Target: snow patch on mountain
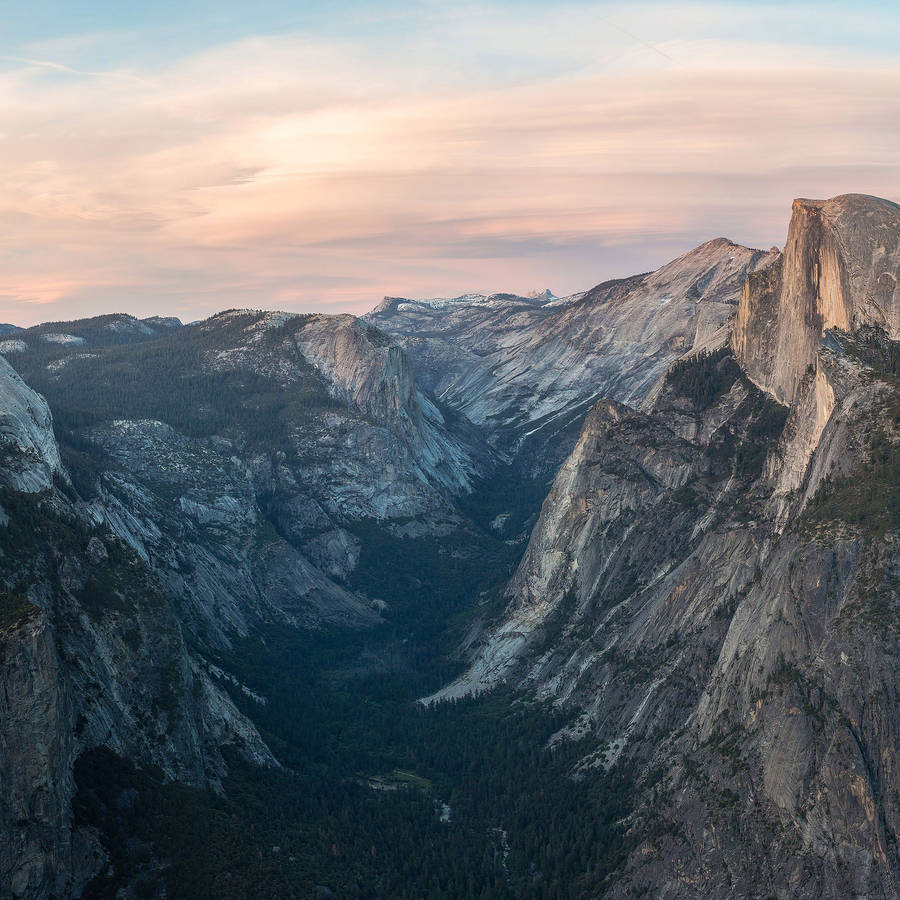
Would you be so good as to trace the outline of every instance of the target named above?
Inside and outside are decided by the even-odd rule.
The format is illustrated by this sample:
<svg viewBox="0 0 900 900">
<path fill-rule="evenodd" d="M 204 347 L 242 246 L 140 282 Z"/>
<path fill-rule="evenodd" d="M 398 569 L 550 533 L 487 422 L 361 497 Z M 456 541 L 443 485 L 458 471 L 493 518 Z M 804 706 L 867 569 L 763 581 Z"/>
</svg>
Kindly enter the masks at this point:
<svg viewBox="0 0 900 900">
<path fill-rule="evenodd" d="M 470 295 L 444 300 L 422 301 L 388 298 L 363 319 L 396 336 L 411 357 L 417 378 L 445 403 L 466 415 L 473 423 L 486 429 L 495 445 L 513 449 L 525 438 L 585 411 L 588 402 L 601 395 L 637 405 L 671 363 L 697 343 L 709 341 L 733 318 L 745 275 L 769 266 L 776 254 L 745 248 L 721 238 L 709 241 L 652 273 L 604 283 L 586 292 L 559 299 L 547 291 L 528 298 L 512 294 Z"/>
<path fill-rule="evenodd" d="M 47 343 L 65 345 L 81 345 L 85 343 L 85 338 L 71 334 L 57 333 L 44 333 L 39 335 L 40 339 Z"/>
</svg>

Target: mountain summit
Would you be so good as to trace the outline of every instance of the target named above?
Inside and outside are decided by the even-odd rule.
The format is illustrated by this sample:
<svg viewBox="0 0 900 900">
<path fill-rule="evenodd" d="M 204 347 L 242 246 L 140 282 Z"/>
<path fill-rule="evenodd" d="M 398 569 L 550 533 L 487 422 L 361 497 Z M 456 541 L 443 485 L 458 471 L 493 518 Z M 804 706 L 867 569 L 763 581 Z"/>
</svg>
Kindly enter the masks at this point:
<svg viewBox="0 0 900 900">
<path fill-rule="evenodd" d="M 746 248 L 721 238 L 705 243 L 652 273 L 603 283 L 586 292 L 561 299 L 531 299 L 507 295 L 439 301 L 387 300 L 363 318 L 396 337 L 410 356 L 418 379 L 445 403 L 485 430 L 489 440 L 504 453 L 529 457 L 534 471 L 553 471 L 574 445 L 577 429 L 591 403 L 604 395 L 629 404 L 639 403 L 672 362 L 687 351 L 724 344 L 745 276 L 769 267 L 777 254 Z"/>
<path fill-rule="evenodd" d="M 742 896 L 792 896 L 894 896 L 900 875 L 894 840 L 900 825 L 900 783 L 894 760 L 900 731 L 897 568 L 898 444 L 896 357 L 900 207 L 876 198 L 850 195 L 826 201 L 796 200 L 785 251 L 744 279 L 731 342 L 718 340 L 674 363 L 642 412 L 607 398 L 592 407 L 572 453 L 559 470 L 521 563 L 506 590 L 507 611 L 476 651 L 467 672 L 425 702 L 476 695 L 504 684 L 572 709 L 574 723 L 556 736 L 557 742 L 595 740 L 582 771 L 630 760 L 644 772 L 642 801 L 630 826 L 639 842 L 610 896 L 648 895 L 686 898 Z M 720 259 L 732 249 L 719 239 L 668 266 L 695 284 L 692 257 Z M 772 850 L 790 842 L 790 855 Z"/>
</svg>

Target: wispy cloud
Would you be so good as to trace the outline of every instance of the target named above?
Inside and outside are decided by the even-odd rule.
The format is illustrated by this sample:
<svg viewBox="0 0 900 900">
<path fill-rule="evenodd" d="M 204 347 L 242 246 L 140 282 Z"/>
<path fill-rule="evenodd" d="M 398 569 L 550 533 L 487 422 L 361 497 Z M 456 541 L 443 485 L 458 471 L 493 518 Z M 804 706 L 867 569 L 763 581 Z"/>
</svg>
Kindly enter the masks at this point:
<svg viewBox="0 0 900 900">
<path fill-rule="evenodd" d="M 31 67 L 41 68 L 70 75 L 83 77 L 131 81 L 151 87 L 151 82 L 128 72 L 110 71 L 88 71 L 75 68 L 50 60 L 38 59 L 16 56 L 0 55 L 0 61 L 5 62 L 19 63 Z"/>
<path fill-rule="evenodd" d="M 791 197 L 857 190 L 899 196 L 900 62 L 890 54 L 822 39 L 815 47 L 796 39 L 789 11 L 709 3 L 691 7 L 572 8 L 505 19 L 492 9 L 428 7 L 428 15 L 386 52 L 384 40 L 301 34 L 256 37 L 202 50 L 156 68 L 101 71 L 28 57 L 5 56 L 0 78 L 0 319 L 27 321 L 121 308 L 195 316 L 235 303 L 363 311 L 384 293 L 437 294 L 477 288 L 577 290 L 603 278 L 653 266 L 720 232 L 744 242 L 769 244 L 782 238 Z"/>
</svg>

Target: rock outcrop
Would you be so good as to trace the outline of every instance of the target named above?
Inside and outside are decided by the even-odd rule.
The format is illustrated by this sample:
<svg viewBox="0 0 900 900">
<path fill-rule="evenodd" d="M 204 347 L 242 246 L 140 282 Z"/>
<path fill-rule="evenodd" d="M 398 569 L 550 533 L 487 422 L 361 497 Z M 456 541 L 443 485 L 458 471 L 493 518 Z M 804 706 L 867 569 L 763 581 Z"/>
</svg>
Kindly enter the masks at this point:
<svg viewBox="0 0 900 900">
<path fill-rule="evenodd" d="M 632 404 L 639 402 L 673 361 L 688 350 L 715 347 L 727 342 L 728 330 L 746 273 L 764 271 L 777 254 L 743 247 L 721 238 L 705 243 L 654 272 L 601 284 L 584 293 L 565 298 L 470 295 L 446 301 L 386 300 L 364 319 L 397 337 L 411 357 L 418 378 L 443 401 L 483 429 L 493 444 L 512 456 L 527 451 L 533 469 L 554 472 L 574 445 L 579 425 L 591 404 L 601 396 Z"/>
<path fill-rule="evenodd" d="M 44 399 L 28 388 L 6 360 L 0 357 L 0 484 L 19 491 L 39 492 L 50 488 L 53 476 L 60 468 L 59 454 L 53 431 L 50 411 Z"/>
<path fill-rule="evenodd" d="M 773 267 L 748 277 L 743 287 L 732 342 L 736 357 L 751 378 L 782 402 L 791 403 L 806 370 L 814 363 L 820 339 L 830 327 L 850 331 L 867 325 L 882 328 L 893 341 L 900 337 L 900 206 L 886 200 L 851 193 L 825 201 L 795 199 L 785 250 Z"/>
<path fill-rule="evenodd" d="M 731 350 L 689 355 L 671 369 L 643 414 L 603 400 L 587 418 L 577 446 L 558 474 L 519 569 L 509 586 L 507 611 L 476 654 L 467 673 L 428 701 L 477 693 L 504 683 L 572 708 L 574 720 L 555 740 L 596 738 L 581 767 L 627 765 L 642 773 L 631 828 L 639 843 L 610 896 L 711 897 L 895 897 L 900 887 L 898 734 L 900 596 L 898 592 L 898 409 L 896 299 L 893 291 L 900 226 L 893 203 L 855 196 L 821 202 L 797 201 L 786 252 L 767 270 L 750 275 L 741 302 Z"/>
</svg>

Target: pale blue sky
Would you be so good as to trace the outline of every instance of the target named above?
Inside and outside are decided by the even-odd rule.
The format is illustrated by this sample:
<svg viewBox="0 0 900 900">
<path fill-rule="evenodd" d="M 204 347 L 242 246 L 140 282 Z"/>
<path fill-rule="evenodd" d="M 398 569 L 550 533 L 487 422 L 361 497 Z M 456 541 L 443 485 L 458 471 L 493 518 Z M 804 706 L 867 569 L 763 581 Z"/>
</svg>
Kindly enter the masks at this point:
<svg viewBox="0 0 900 900">
<path fill-rule="evenodd" d="M 10 48 L 23 48 L 34 42 L 115 32 L 130 32 L 165 35 L 171 43 L 152 48 L 159 55 L 187 51 L 253 34 L 275 34 L 290 31 L 309 30 L 332 37 L 362 37 L 391 41 L 400 32 L 412 32 L 449 17 L 473 17 L 488 10 L 517 20 L 539 11 L 563 9 L 562 4 L 540 0 L 480 3 L 412 2 L 374 2 L 370 0 L 307 0 L 298 3 L 285 0 L 160 0 L 149 2 L 62 0 L 9 1 L 3 5 L 5 37 Z M 780 35 L 791 42 L 817 45 L 835 44 L 896 52 L 897 5 L 883 0 L 796 2 L 771 3 L 743 0 L 710 4 L 723 13 L 710 18 L 707 34 L 757 40 L 770 31 L 772 13 L 778 14 Z M 621 14 L 630 9 L 651 4 L 599 1 L 576 4 L 602 14 Z M 644 24 L 654 31 L 643 36 L 660 39 L 673 21 L 656 15 Z M 667 3 L 673 14 L 702 4 Z M 755 27 L 744 19 L 748 11 L 759 16 Z"/>
<path fill-rule="evenodd" d="M 4 4 L 0 58 L 0 320 L 27 322 L 120 309 L 196 317 L 233 304 L 362 312 L 386 293 L 422 296 L 477 290 L 583 289 L 605 278 L 654 267 L 713 235 L 764 246 L 783 241 L 791 199 L 857 190 L 900 199 L 900 4 L 859 3 L 415 3 L 168 0 L 150 3 L 13 0 Z"/>
<path fill-rule="evenodd" d="M 386 2 L 363 0 L 289 2 L 285 0 L 156 0 L 149 2 L 62 0 L 38 0 L 32 3 L 11 0 L 3 5 L 3 53 L 26 56 L 35 49 L 58 48 L 65 50 L 65 64 L 93 67 L 158 62 L 253 35 L 276 35 L 288 32 L 311 34 L 332 40 L 362 42 L 382 52 L 417 41 L 429 33 L 437 37 L 448 18 L 478 20 L 489 13 L 496 28 L 506 18 L 513 24 L 536 14 L 565 8 L 560 3 L 531 0 L 504 3 Z M 571 5 L 595 11 L 598 17 L 638 17 L 641 27 L 633 38 L 650 42 L 666 41 L 683 37 L 725 39 L 751 43 L 769 41 L 824 49 L 838 48 L 896 57 L 900 25 L 900 4 L 879 0 L 768 3 L 746 0 L 742 2 L 685 3 L 583 2 Z M 447 57 L 458 56 L 479 62 L 478 76 L 488 78 L 518 68 L 521 75 L 536 61 L 532 49 L 510 45 L 497 52 L 476 54 L 470 46 L 445 46 Z M 702 8 L 715 9 L 715 15 L 691 17 L 689 35 L 681 30 L 678 13 Z M 651 12 L 642 17 L 641 7 Z M 623 44 L 630 39 L 622 32 Z"/>
</svg>

